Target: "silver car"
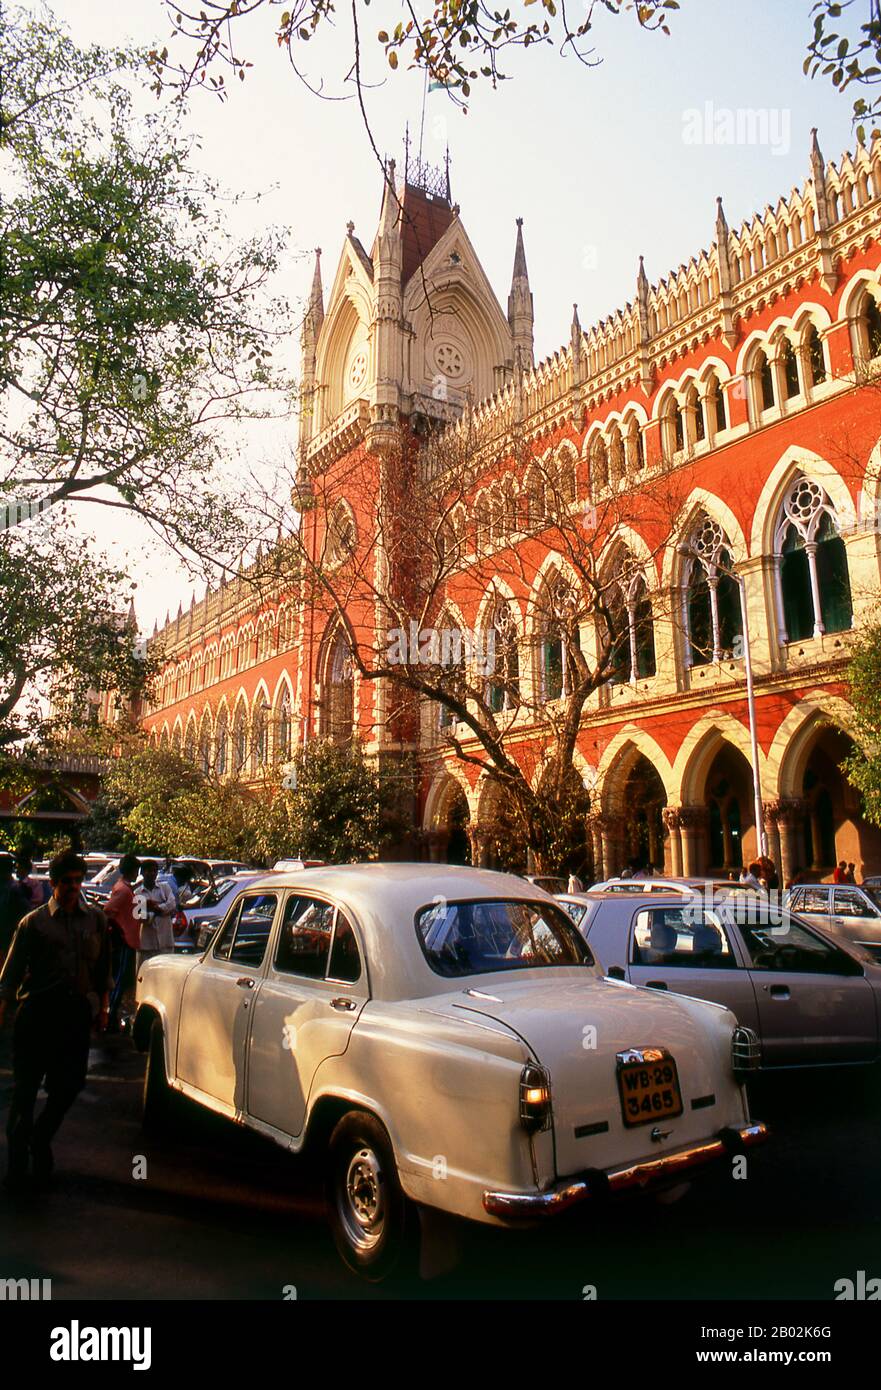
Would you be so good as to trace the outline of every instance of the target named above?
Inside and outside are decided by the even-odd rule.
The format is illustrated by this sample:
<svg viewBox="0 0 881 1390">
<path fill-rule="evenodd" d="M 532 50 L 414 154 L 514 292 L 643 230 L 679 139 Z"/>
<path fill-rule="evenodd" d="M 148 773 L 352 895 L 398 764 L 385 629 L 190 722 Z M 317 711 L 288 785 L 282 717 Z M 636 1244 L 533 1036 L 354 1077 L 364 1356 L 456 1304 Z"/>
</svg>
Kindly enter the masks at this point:
<svg viewBox="0 0 881 1390">
<path fill-rule="evenodd" d="M 756 897 L 748 901 L 710 903 L 697 898 L 684 901 L 682 895 L 596 895 L 588 893 L 557 898 L 589 943 L 609 976 L 636 985 L 712 1000 L 731 1009 L 741 1024 L 754 1030 L 760 1041 L 762 1067 L 871 1063 L 879 1059 L 879 1014 L 881 1010 L 881 969 L 860 947 L 841 945 L 794 916 Z"/>
<path fill-rule="evenodd" d="M 791 909 L 811 924 L 834 936 L 861 946 L 875 958 L 881 960 L 881 889 L 868 884 L 858 885 L 820 884 L 795 885 L 785 897 Z"/>
</svg>

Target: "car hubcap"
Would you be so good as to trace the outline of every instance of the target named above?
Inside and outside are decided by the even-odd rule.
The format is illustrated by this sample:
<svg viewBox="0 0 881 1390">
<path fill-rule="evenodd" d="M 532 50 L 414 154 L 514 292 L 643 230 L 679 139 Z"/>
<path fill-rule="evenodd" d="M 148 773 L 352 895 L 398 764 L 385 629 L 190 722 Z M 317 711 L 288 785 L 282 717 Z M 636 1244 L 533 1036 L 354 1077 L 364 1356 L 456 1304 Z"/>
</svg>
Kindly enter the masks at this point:
<svg viewBox="0 0 881 1390">
<path fill-rule="evenodd" d="M 385 1206 L 382 1173 L 378 1156 L 366 1145 L 352 1155 L 338 1199 L 340 1215 L 350 1243 L 361 1252 L 373 1249 L 381 1238 L 384 1225 Z"/>
</svg>

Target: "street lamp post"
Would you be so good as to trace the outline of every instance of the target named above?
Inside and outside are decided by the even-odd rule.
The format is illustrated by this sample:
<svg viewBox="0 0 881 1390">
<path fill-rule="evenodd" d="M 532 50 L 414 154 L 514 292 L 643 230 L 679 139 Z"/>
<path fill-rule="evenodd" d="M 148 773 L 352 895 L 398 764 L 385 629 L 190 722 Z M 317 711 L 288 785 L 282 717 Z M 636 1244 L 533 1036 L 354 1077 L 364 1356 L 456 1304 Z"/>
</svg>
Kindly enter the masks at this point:
<svg viewBox="0 0 881 1390">
<path fill-rule="evenodd" d="M 736 583 L 739 591 L 742 620 L 742 635 L 744 647 L 744 666 L 745 670 L 753 781 L 754 807 L 757 841 L 761 854 L 767 855 L 768 843 L 764 825 L 764 817 L 761 786 L 753 675 L 745 578 L 733 569 L 716 562 L 714 566 L 717 571 L 726 575 Z M 680 553 L 692 559 L 701 559 L 688 545 L 679 546 Z"/>
</svg>

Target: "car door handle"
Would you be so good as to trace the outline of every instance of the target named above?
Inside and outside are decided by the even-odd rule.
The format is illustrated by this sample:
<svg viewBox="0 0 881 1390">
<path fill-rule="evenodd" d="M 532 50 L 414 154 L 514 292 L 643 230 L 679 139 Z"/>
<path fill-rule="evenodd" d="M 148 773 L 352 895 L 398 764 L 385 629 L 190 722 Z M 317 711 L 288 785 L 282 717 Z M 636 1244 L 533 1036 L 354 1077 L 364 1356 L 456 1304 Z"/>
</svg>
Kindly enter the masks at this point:
<svg viewBox="0 0 881 1390">
<path fill-rule="evenodd" d="M 668 990 L 668 984 L 664 981 L 656 980 L 658 981 L 646 981 L 646 987 L 661 990 Z"/>
<path fill-rule="evenodd" d="M 237 986 L 242 988 L 253 989 L 255 986 L 255 980 L 251 977 L 239 977 L 236 982 Z"/>
<path fill-rule="evenodd" d="M 343 997 L 337 997 L 330 1001 L 331 1007 L 339 1011 L 345 1012 L 354 1011 L 357 1006 L 353 1000 Z"/>
<path fill-rule="evenodd" d="M 789 1000 L 791 996 L 789 987 L 784 985 L 770 985 L 765 984 L 763 988 L 770 993 L 771 998 L 785 1000 Z"/>
</svg>

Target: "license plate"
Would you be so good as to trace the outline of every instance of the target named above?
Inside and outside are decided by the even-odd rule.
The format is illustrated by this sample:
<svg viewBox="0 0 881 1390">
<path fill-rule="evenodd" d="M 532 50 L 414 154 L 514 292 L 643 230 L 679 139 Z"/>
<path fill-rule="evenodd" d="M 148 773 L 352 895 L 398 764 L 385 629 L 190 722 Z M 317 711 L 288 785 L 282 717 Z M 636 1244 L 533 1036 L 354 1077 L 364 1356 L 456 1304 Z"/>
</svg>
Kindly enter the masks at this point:
<svg viewBox="0 0 881 1390">
<path fill-rule="evenodd" d="M 618 1054 L 618 1083 L 625 1126 L 631 1127 L 681 1115 L 683 1107 L 676 1063 L 666 1050 L 661 1048 L 645 1048 Z"/>
</svg>

